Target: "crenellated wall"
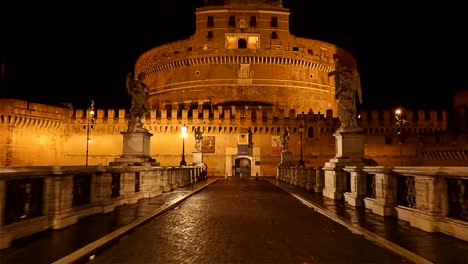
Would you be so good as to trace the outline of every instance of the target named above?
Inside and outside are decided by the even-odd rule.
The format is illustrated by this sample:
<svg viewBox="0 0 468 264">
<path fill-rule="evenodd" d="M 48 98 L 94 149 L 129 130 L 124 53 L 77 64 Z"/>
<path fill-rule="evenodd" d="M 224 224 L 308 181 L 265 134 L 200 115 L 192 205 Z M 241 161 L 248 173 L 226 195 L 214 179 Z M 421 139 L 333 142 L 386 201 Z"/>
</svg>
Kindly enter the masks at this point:
<svg viewBox="0 0 468 264">
<path fill-rule="evenodd" d="M 273 141 L 277 138 L 284 127 L 289 127 L 291 134 L 289 146 L 293 159 L 298 161 L 300 154 L 299 134 L 297 129 L 301 123 L 306 127 L 304 134 L 303 147 L 304 159 L 307 165 L 319 166 L 335 155 L 335 141 L 333 134 L 340 122 L 329 109 L 324 113 L 299 113 L 294 109 L 285 110 L 268 107 L 219 107 L 212 109 L 195 109 L 151 110 L 145 121 L 145 126 L 152 134 L 150 152 L 162 165 L 175 165 L 180 162 L 182 149 L 181 126 L 187 125 L 189 134 L 185 141 L 186 160 L 191 163 L 195 142 L 193 132 L 196 127 L 200 126 L 204 132 L 203 136 L 213 138 L 215 142 L 212 152 L 204 154 L 204 160 L 210 169 L 211 175 L 223 175 L 231 169 L 225 167 L 232 154 L 231 149 L 237 149 L 238 135 L 242 129 L 252 128 L 254 148 L 259 152 L 260 175 L 274 175 L 281 156 L 275 151 Z M 84 165 L 86 156 L 86 110 L 59 107 L 14 100 L 2 100 L 2 107 L 0 113 L 0 153 L 2 166 L 59 165 Z M 403 146 L 403 154 L 408 165 L 433 164 L 439 160 L 456 163 L 466 161 L 465 153 L 468 139 L 462 136 L 455 138 L 445 132 L 447 128 L 447 111 L 421 111 L 406 111 L 409 124 L 402 128 L 405 139 Z M 392 111 L 361 111 L 360 123 L 366 133 L 365 154 L 383 165 L 392 165 L 399 164 L 400 148 L 398 131 Z M 90 132 L 91 141 L 89 145 L 88 159 L 89 165 L 108 164 L 122 154 L 122 133 L 127 129 L 126 109 L 97 109 L 93 128 Z M 460 152 L 457 154 L 433 154 L 436 153 L 453 153 L 448 151 Z"/>
</svg>

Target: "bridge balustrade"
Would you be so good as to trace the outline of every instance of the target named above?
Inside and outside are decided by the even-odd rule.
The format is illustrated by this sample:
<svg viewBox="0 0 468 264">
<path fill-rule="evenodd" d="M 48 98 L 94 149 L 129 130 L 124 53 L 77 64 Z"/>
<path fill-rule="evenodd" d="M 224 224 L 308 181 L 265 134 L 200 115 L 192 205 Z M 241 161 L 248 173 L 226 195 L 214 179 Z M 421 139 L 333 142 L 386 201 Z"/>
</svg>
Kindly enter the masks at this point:
<svg viewBox="0 0 468 264">
<path fill-rule="evenodd" d="M 343 202 L 354 207 L 364 207 L 376 214 L 385 217 L 394 217 L 407 222 L 412 226 L 428 232 L 440 232 L 463 240 L 468 241 L 468 167 L 397 167 L 375 166 L 347 166 L 341 169 L 346 172 L 344 179 L 345 187 L 343 191 Z M 323 168 L 306 168 L 289 167 L 278 169 L 277 180 L 303 187 L 289 177 L 298 171 L 308 171 L 315 169 L 315 178 L 312 173 L 307 174 L 306 190 L 321 193 L 323 189 Z"/>
<path fill-rule="evenodd" d="M 152 198 L 179 187 L 187 186 L 201 180 L 206 180 L 206 167 L 197 166 L 171 167 L 147 166 L 43 166 L 39 167 L 0 167 L 0 249 L 9 248 L 13 240 L 28 236 L 49 229 L 60 229 L 76 223 L 81 218 L 95 214 L 109 212 L 122 205 L 135 203 L 144 198 Z"/>
</svg>

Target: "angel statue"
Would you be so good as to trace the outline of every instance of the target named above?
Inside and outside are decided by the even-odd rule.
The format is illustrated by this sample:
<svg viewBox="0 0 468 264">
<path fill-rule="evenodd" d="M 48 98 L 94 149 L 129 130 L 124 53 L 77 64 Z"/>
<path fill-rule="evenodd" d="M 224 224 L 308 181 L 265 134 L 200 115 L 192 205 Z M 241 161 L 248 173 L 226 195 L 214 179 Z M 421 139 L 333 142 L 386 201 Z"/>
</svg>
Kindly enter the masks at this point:
<svg viewBox="0 0 468 264">
<path fill-rule="evenodd" d="M 359 74 L 356 69 L 341 62 L 338 57 L 335 57 L 335 70 L 329 73 L 328 76 L 335 76 L 335 98 L 337 101 L 337 114 L 341 124 L 337 131 L 339 132 L 346 131 L 351 131 L 359 129 L 357 118 L 357 103 L 362 103 L 362 94 Z"/>
<path fill-rule="evenodd" d="M 282 148 L 282 152 L 287 152 L 288 150 L 288 142 L 290 133 L 289 132 L 289 128 L 283 128 L 282 132 L 281 130 L 280 139 Z"/>
<path fill-rule="evenodd" d="M 128 129 L 129 132 L 145 132 L 147 131 L 143 126 L 142 120 L 150 110 L 148 101 L 149 97 L 148 89 L 144 81 L 145 74 L 143 72 L 139 73 L 137 81 L 132 78 L 132 73 L 130 72 L 127 76 L 126 85 L 128 93 L 132 96 L 131 105 L 129 116 Z"/>
<path fill-rule="evenodd" d="M 201 151 L 201 141 L 203 138 L 203 130 L 202 132 L 199 126 L 198 126 L 195 131 L 194 136 L 195 134 L 195 148 L 197 151 Z"/>
</svg>

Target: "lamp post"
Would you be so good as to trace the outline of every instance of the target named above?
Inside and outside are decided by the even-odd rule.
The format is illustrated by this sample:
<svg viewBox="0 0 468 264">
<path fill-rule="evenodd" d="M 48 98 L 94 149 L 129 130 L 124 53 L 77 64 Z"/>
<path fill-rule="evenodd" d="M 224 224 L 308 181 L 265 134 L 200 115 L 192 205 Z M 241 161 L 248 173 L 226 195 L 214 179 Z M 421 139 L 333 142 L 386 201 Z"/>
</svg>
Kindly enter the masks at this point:
<svg viewBox="0 0 468 264">
<path fill-rule="evenodd" d="M 185 139 L 187 135 L 187 128 L 185 124 L 181 127 L 182 137 L 182 155 L 182 159 L 180 163 L 180 166 L 186 166 L 187 164 L 185 160 L 185 146 L 184 148 L 185 143 Z"/>
<path fill-rule="evenodd" d="M 403 119 L 402 116 L 402 110 L 398 108 L 398 109 L 395 110 L 396 125 L 398 125 L 399 129 L 398 133 L 396 134 L 399 134 L 400 153 L 400 166 L 404 165 L 403 164 L 403 151 L 402 132 L 402 126 L 406 124 L 407 122 L 407 120 Z"/>
<path fill-rule="evenodd" d="M 304 129 L 303 125 L 301 123 L 299 127 L 298 128 L 298 129 L 300 140 L 300 157 L 299 166 L 304 166 L 305 164 L 303 158 L 303 148 L 302 141 L 304 140 L 302 140 Z"/>
<path fill-rule="evenodd" d="M 94 108 L 94 101 L 92 100 L 89 108 L 87 109 L 86 114 L 86 124 L 82 127 L 87 130 L 86 131 L 87 136 L 86 137 L 86 149 L 85 166 L 88 166 L 88 160 L 89 146 L 90 141 L 91 143 L 90 133 L 90 129 L 93 129 L 94 127 L 94 113 L 95 115 Z"/>
</svg>

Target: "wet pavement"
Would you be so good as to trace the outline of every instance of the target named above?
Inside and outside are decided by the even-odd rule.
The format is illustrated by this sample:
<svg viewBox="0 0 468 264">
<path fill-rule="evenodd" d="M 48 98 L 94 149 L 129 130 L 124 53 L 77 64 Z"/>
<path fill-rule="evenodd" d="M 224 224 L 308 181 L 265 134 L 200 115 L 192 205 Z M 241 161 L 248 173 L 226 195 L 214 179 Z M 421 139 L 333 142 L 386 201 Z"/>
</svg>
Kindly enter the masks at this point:
<svg viewBox="0 0 468 264">
<path fill-rule="evenodd" d="M 325 264 L 348 263 L 411 263 L 402 257 L 368 240 L 362 236 L 353 233 L 343 226 L 298 202 L 294 197 L 263 180 L 226 180 L 222 179 L 207 187 L 203 191 L 191 196 L 173 210 L 161 215 L 130 233 L 124 238 L 98 253 L 90 263 L 197 263 L 210 264 L 233 263 L 321 263 Z"/>
<path fill-rule="evenodd" d="M 103 238 L 112 233 L 122 232 L 141 222 L 146 220 L 174 207 L 192 194 L 197 192 L 207 185 L 217 180 L 213 178 L 187 187 L 183 187 L 156 197 L 147 199 L 142 199 L 137 203 L 130 205 L 124 205 L 117 208 L 113 211 L 106 214 L 98 214 L 80 219 L 78 223 L 59 230 L 49 230 L 21 239 L 13 241 L 12 247 L 0 251 L 0 264 L 19 263 L 49 264 L 54 262 L 80 250 L 80 255 L 86 256 L 96 247 L 88 248 L 84 247 Z M 103 243 L 107 243 L 111 239 L 105 238 Z"/>
<path fill-rule="evenodd" d="M 0 251 L 0 263 L 65 263 L 82 262 L 93 254 L 96 258 L 88 263 L 413 263 L 468 263 L 468 242 L 438 233 L 428 233 L 409 226 L 406 222 L 373 214 L 367 210 L 354 208 L 285 183 L 280 183 L 272 178 L 265 180 L 227 180 L 210 177 L 206 182 L 199 183 L 195 186 L 181 188 L 154 198 L 140 200 L 137 204 L 121 206 L 112 212 L 83 218 L 76 224 L 61 230 L 50 230 L 27 238 L 14 241 L 13 247 Z"/>
<path fill-rule="evenodd" d="M 277 181 L 276 179 L 268 179 L 268 181 L 286 191 L 297 196 L 310 206 L 345 226 L 354 232 L 360 233 L 379 244 L 407 257 L 414 258 L 415 262 L 428 261 L 433 263 L 456 264 L 468 264 L 468 242 L 440 233 L 429 233 L 410 226 L 407 222 L 399 220 L 395 218 L 379 216 L 363 208 L 357 208 L 347 205 L 340 201 L 336 201 L 323 196 L 292 185 Z"/>
</svg>

